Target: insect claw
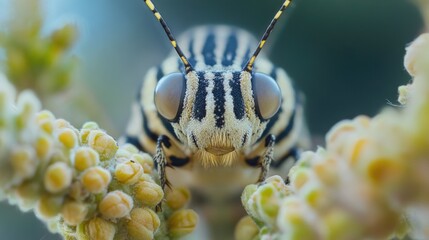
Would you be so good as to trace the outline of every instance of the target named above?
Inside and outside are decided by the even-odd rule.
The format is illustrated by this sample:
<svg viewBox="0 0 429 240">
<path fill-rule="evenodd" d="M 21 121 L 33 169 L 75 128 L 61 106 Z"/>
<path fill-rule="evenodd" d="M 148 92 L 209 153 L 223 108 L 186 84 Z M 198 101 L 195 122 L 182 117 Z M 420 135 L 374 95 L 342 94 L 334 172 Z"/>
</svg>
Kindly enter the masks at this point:
<svg viewBox="0 0 429 240">
<path fill-rule="evenodd" d="M 167 180 L 166 179 L 165 186 L 167 186 L 171 191 L 173 189 L 171 183 Z"/>
</svg>

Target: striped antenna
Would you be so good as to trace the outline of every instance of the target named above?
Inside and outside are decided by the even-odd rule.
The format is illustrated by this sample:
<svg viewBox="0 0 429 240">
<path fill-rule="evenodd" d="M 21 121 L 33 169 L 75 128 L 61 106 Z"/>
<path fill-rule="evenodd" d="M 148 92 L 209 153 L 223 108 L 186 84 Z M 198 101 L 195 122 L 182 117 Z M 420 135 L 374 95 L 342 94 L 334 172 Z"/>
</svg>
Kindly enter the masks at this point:
<svg viewBox="0 0 429 240">
<path fill-rule="evenodd" d="M 283 4 L 272 20 L 270 24 L 266 30 L 262 38 L 259 43 L 258 47 L 257 48 L 250 59 L 248 61 L 245 66 L 243 70 L 248 72 L 252 72 L 253 66 L 256 58 L 265 44 L 269 36 L 277 22 L 280 17 L 285 9 L 291 4 L 292 0 L 285 0 Z"/>
<path fill-rule="evenodd" d="M 193 67 L 183 53 L 181 49 L 177 44 L 177 43 L 176 39 L 175 39 L 165 21 L 161 15 L 155 7 L 151 0 L 144 0 L 144 1 L 153 14 L 160 23 L 162 26 L 169 39 L 171 44 L 174 48 L 179 56 L 181 60 L 184 64 L 186 73 L 188 73 L 194 70 Z"/>
</svg>

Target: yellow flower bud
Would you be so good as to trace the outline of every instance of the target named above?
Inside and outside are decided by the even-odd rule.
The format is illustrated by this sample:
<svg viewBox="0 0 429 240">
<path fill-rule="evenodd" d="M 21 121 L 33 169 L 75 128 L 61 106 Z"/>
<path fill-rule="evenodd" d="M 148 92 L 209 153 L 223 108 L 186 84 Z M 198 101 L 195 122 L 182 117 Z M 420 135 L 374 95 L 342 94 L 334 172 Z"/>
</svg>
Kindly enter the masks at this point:
<svg viewBox="0 0 429 240">
<path fill-rule="evenodd" d="M 47 157 L 51 151 L 53 143 L 52 139 L 47 135 L 44 134 L 40 136 L 36 139 L 35 146 L 34 145 L 38 158 L 43 159 Z"/>
<path fill-rule="evenodd" d="M 313 165 L 313 169 L 316 176 L 322 183 L 328 185 L 332 185 L 340 182 L 337 180 L 339 179 L 337 162 L 333 159 L 326 159 L 326 160 L 322 162 L 318 162 Z"/>
<path fill-rule="evenodd" d="M 41 105 L 40 101 L 38 99 L 34 94 L 33 92 L 26 90 L 25 90 L 19 94 L 17 102 L 17 107 L 19 114 L 16 118 L 16 125 L 18 129 L 22 129 L 25 128 L 28 122 L 34 115 L 37 111 L 40 111 Z"/>
<path fill-rule="evenodd" d="M 86 216 L 88 212 L 88 206 L 82 203 L 74 202 L 69 202 L 65 204 L 64 205 L 61 212 L 61 213 L 65 223 L 71 226 L 76 226 L 84 221 Z"/>
<path fill-rule="evenodd" d="M 139 153 L 139 151 L 134 145 L 127 143 L 123 145 L 120 147 L 127 151 L 131 153 Z"/>
<path fill-rule="evenodd" d="M 53 132 L 54 126 L 55 117 L 54 116 L 50 111 L 44 110 L 43 110 L 36 115 L 36 121 L 42 130 L 43 130 L 47 133 L 50 134 Z"/>
<path fill-rule="evenodd" d="M 324 216 L 322 220 L 324 226 L 326 226 L 325 232 L 326 236 L 326 239 L 332 240 L 339 239 L 352 239 L 356 237 L 354 236 L 359 236 L 359 231 L 362 230 L 360 225 L 357 221 L 353 219 L 353 216 L 351 216 L 346 212 L 339 209 L 333 209 Z"/>
<path fill-rule="evenodd" d="M 89 192 L 94 193 L 100 193 L 106 190 L 111 180 L 111 175 L 109 171 L 101 167 L 96 166 L 98 167 L 93 167 L 89 168 L 82 173 L 81 176 L 81 181 L 83 185 Z"/>
<path fill-rule="evenodd" d="M 154 183 L 156 183 L 154 179 L 153 179 L 151 175 L 145 173 L 140 176 L 140 181 L 146 181 Z"/>
<path fill-rule="evenodd" d="M 51 120 L 55 120 L 55 117 L 52 112 L 51 112 L 47 110 L 43 110 L 39 112 L 36 115 L 36 121 L 39 122 L 39 121 L 48 119 Z"/>
<path fill-rule="evenodd" d="M 79 225 L 77 229 L 77 240 L 113 240 L 115 236 L 116 232 L 115 224 L 98 217 L 96 217 L 87 222 L 85 222 Z"/>
<path fill-rule="evenodd" d="M 32 177 L 35 173 L 39 162 L 37 160 L 33 149 L 29 147 L 23 147 L 21 148 L 17 148 L 12 151 L 10 158 L 11 164 L 14 170 L 14 173 L 21 178 L 28 178 Z"/>
<path fill-rule="evenodd" d="M 293 187 L 298 190 L 305 184 L 309 181 L 310 178 L 308 169 L 304 169 L 300 168 L 302 169 L 295 169 L 297 170 L 293 172 L 295 173 L 291 176 L 291 182 Z"/>
<path fill-rule="evenodd" d="M 90 167 L 96 166 L 99 162 L 99 156 L 97 152 L 91 148 L 87 147 L 81 147 L 76 150 L 76 151 L 74 155 L 74 166 L 77 170 L 82 171 Z"/>
<path fill-rule="evenodd" d="M 40 219 L 45 220 L 52 218 L 56 216 L 60 213 L 62 206 L 63 202 L 63 198 L 54 196 L 53 196 L 46 195 L 41 197 L 37 204 L 35 213 Z"/>
<path fill-rule="evenodd" d="M 128 161 L 123 163 L 118 164 L 116 167 L 115 172 L 115 176 L 118 181 L 125 184 L 133 184 L 137 182 L 142 174 L 143 174 L 143 170 L 142 166 L 138 163 L 131 160 Z"/>
<path fill-rule="evenodd" d="M 275 220 L 276 220 L 279 209 L 280 197 L 277 191 L 273 185 L 269 184 L 266 184 L 259 187 L 253 196 L 254 204 L 256 204 L 252 207 L 256 209 L 253 211 L 258 213 L 258 217 L 270 224 L 274 224 Z"/>
<path fill-rule="evenodd" d="M 198 222 L 198 215 L 192 210 L 191 210 L 185 209 L 187 210 L 182 210 L 176 211 L 168 218 L 167 227 L 168 225 L 169 235 L 173 238 L 179 238 L 189 234 L 193 232 L 195 229 Z"/>
<path fill-rule="evenodd" d="M 317 209 L 323 209 L 328 206 L 328 205 L 330 201 L 329 197 L 326 191 L 323 187 L 318 184 L 308 184 L 299 191 L 303 193 L 302 194 L 305 200 L 310 207 Z"/>
<path fill-rule="evenodd" d="M 369 162 L 367 168 L 367 173 L 370 180 L 374 183 L 379 184 L 388 183 L 392 184 L 399 183 L 401 179 L 402 171 L 405 167 L 401 165 L 400 161 L 396 159 L 384 157 L 380 157 Z"/>
<path fill-rule="evenodd" d="M 118 147 L 115 140 L 110 136 L 100 130 L 94 130 L 89 133 L 88 140 L 88 145 L 99 153 L 100 156 L 100 160 L 105 160 L 110 159 L 115 156 L 116 150 L 117 152 Z"/>
<path fill-rule="evenodd" d="M 70 123 L 67 121 L 63 119 L 56 119 L 54 122 L 55 129 L 56 128 L 60 129 L 65 128 L 70 128 L 72 127 Z"/>
<path fill-rule="evenodd" d="M 70 149 L 76 146 L 77 144 L 78 139 L 76 134 L 72 129 L 68 128 L 62 128 L 64 129 L 60 129 L 58 135 L 58 139 L 65 147 Z"/>
<path fill-rule="evenodd" d="M 80 131 L 81 141 L 83 144 L 87 144 L 89 133 L 93 130 L 98 130 L 99 128 L 98 124 L 94 122 L 86 122 L 83 126 L 81 130 Z"/>
<path fill-rule="evenodd" d="M 163 198 L 164 197 L 164 193 L 161 187 L 157 184 L 153 182 L 147 181 L 140 181 L 134 185 L 134 188 L 135 198 L 140 201 L 143 205 L 152 207 L 157 205 Z"/>
<path fill-rule="evenodd" d="M 282 239 L 291 239 L 295 240 L 308 239 L 318 239 L 316 228 L 311 225 L 306 218 L 307 214 L 304 209 L 304 203 L 298 199 L 294 197 L 290 197 L 283 201 L 280 210 L 279 217 L 277 220 L 277 225 L 281 230 L 285 234 Z"/>
<path fill-rule="evenodd" d="M 180 187 L 182 188 L 176 188 L 167 190 L 166 195 L 166 204 L 173 210 L 177 210 L 182 208 L 190 201 L 191 195 L 190 191 L 186 188 L 184 187 Z"/>
<path fill-rule="evenodd" d="M 86 198 L 87 198 L 90 193 L 87 190 L 83 185 L 81 181 L 77 181 L 73 182 L 68 193 L 68 196 L 75 200 L 82 200 Z"/>
<path fill-rule="evenodd" d="M 130 214 L 130 219 L 127 224 L 127 228 L 129 236 L 133 239 L 140 240 L 151 240 L 154 238 L 154 234 L 160 225 L 160 220 L 158 216 L 155 212 L 148 208 L 134 208 Z"/>
<path fill-rule="evenodd" d="M 123 162 L 131 158 L 132 154 L 133 153 L 131 153 L 127 150 L 125 149 L 121 146 L 117 151 L 115 155 L 115 159 L 116 158 L 118 162 Z M 126 159 L 124 160 L 119 160 L 121 159 Z"/>
<path fill-rule="evenodd" d="M 44 178 L 44 185 L 47 191 L 51 192 L 52 193 L 56 193 L 60 192 L 64 190 L 70 186 L 72 181 L 73 173 L 72 169 L 65 163 L 63 162 L 56 162 L 48 167 L 45 173 Z"/>
<path fill-rule="evenodd" d="M 15 191 L 15 196 L 19 199 L 17 199 L 19 206 L 22 211 L 27 211 L 34 207 L 34 206 L 40 197 L 41 191 L 41 187 L 38 182 L 31 181 L 27 181 L 17 187 Z"/>
<path fill-rule="evenodd" d="M 259 232 L 259 228 L 250 216 L 246 216 L 241 219 L 238 223 L 235 229 L 234 235 L 236 240 L 254 240 L 258 239 Z"/>
<path fill-rule="evenodd" d="M 127 216 L 130 212 L 133 207 L 133 199 L 127 194 L 121 191 L 117 190 L 116 191 L 110 192 L 106 195 L 100 203 L 99 206 L 99 210 L 101 214 L 107 218 L 111 219 L 120 218 Z"/>
<path fill-rule="evenodd" d="M 154 168 L 154 163 L 152 158 L 149 154 L 145 153 L 140 153 L 138 154 L 134 154 L 132 155 L 132 159 L 140 163 L 144 170 L 144 173 L 151 174 Z"/>
</svg>

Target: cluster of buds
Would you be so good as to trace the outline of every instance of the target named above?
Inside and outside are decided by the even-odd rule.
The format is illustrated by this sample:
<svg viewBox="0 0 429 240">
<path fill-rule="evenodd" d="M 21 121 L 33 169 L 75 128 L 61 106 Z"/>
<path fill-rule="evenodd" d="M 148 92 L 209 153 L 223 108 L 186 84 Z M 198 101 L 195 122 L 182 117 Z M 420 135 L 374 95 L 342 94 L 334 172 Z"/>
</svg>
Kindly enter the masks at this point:
<svg viewBox="0 0 429 240">
<path fill-rule="evenodd" d="M 406 68 L 413 77 L 413 83 L 399 88 L 400 95 L 399 99 L 403 107 L 385 109 L 373 118 L 359 116 L 352 120 L 345 120 L 335 125 L 326 136 L 326 148 L 320 148 L 315 152 L 305 152 L 289 173 L 290 185 L 286 185 L 280 177 L 269 178 L 264 185 L 248 185 L 242 196 L 242 202 L 251 218 L 247 217 L 242 220 L 237 227 L 236 236 L 240 239 L 373 239 L 401 238 L 409 234 L 417 239 L 429 239 L 429 225 L 427 218 L 429 210 L 429 108 L 429 34 L 423 34 L 407 50 L 405 61 Z"/>
<path fill-rule="evenodd" d="M 73 58 L 69 56 L 68 52 L 76 41 L 77 31 L 73 25 L 68 24 L 54 31 L 48 35 L 42 32 L 43 22 L 40 0 L 17 0 L 11 2 L 11 15 L 21 17 L 14 17 L 6 21 L 7 31 L 0 33 L 0 45 L 4 50 L 6 56 L 5 63 L 5 70 L 11 82 L 20 90 L 30 88 L 42 97 L 48 96 L 63 90 L 69 85 L 76 62 Z"/>
<path fill-rule="evenodd" d="M 58 232 L 66 239 L 84 240 L 89 239 L 176 239 L 190 233 L 195 229 L 198 219 L 194 211 L 185 208 L 190 199 L 190 192 L 186 189 L 170 189 L 165 196 L 163 190 L 153 177 L 154 164 L 150 155 L 140 152 L 133 146 L 128 144 L 118 147 L 116 141 L 93 122 L 87 122 L 80 131 L 63 119 L 57 119 L 50 111 L 41 111 L 41 104 L 32 92 L 24 91 L 17 96 L 15 88 L 0 74 L 0 199 L 6 199 L 12 204 L 18 205 L 22 211 L 34 210 L 39 219 L 46 222 L 52 232 Z M 157 213 L 155 207 L 161 203 L 164 211 Z"/>
</svg>

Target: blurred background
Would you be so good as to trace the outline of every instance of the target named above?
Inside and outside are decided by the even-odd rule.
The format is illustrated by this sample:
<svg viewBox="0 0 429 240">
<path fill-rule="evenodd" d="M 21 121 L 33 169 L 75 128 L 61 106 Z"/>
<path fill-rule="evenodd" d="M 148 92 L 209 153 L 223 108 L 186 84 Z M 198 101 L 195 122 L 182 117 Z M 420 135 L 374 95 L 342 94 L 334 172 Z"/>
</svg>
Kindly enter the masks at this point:
<svg viewBox="0 0 429 240">
<path fill-rule="evenodd" d="M 296 0 L 292 9 L 287 12 L 263 51 L 267 52 L 274 63 L 284 68 L 306 96 L 306 115 L 311 132 L 316 136 L 322 136 L 339 120 L 353 117 L 360 114 L 373 115 L 390 102 L 396 103 L 398 86 L 407 83 L 410 79 L 403 66 L 404 48 L 423 30 L 423 23 L 417 8 L 408 0 L 300 0 Z M 91 110 L 82 102 L 82 113 L 77 113 L 78 106 L 71 111 L 67 101 L 60 101 L 52 105 L 52 110 L 57 116 L 66 118 L 78 127 L 87 120 L 95 120 L 117 138 L 126 127 L 130 104 L 134 99 L 138 86 L 148 68 L 159 63 L 172 50 L 161 28 L 141 0 L 120 1 L 116 0 L 44 0 L 41 7 L 44 20 L 42 33 L 48 33 L 69 22 L 77 26 L 79 38 L 69 54 L 77 57 L 77 67 L 71 84 L 67 92 L 59 96 L 67 99 L 72 91 L 76 95 L 89 95 Z M 238 26 L 248 30 L 259 38 L 263 33 L 282 1 L 243 0 L 239 1 L 221 0 L 211 1 L 189 0 L 153 0 L 176 36 L 191 26 L 206 24 L 228 24 Z M 25 214 L 3 202 L 0 206 L 0 239 L 59 239 L 47 232 L 46 227 L 36 219 L 32 213 Z M 27 19 L 11 11 L 12 0 L 0 0 L 0 32 L 8 31 L 7 19 Z M 3 64 L 6 54 L 0 49 L 0 69 L 4 68 Z"/>
</svg>

